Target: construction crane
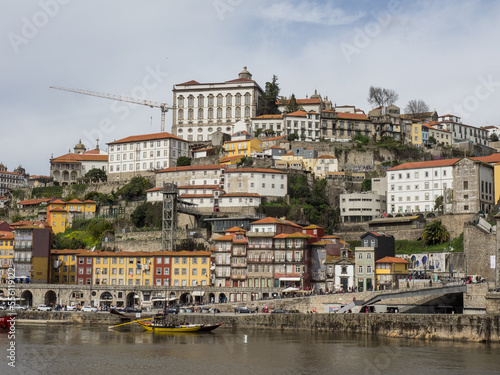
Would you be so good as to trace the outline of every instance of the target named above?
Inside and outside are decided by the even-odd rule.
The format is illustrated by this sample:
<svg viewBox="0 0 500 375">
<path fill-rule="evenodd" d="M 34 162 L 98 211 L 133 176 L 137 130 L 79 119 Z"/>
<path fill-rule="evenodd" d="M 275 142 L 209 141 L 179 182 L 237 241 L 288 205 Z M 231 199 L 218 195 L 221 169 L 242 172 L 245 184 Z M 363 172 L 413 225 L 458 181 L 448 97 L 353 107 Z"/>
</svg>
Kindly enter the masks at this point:
<svg viewBox="0 0 500 375">
<path fill-rule="evenodd" d="M 142 105 L 148 106 L 152 108 L 160 108 L 161 112 L 161 132 L 165 132 L 165 113 L 170 109 L 174 108 L 169 106 L 165 103 L 162 103 L 154 101 L 145 100 L 134 98 L 122 96 L 111 94 L 102 93 L 88 90 L 74 89 L 57 86 L 50 86 L 50 88 L 55 89 L 86 95 L 93 96 L 119 101 Z"/>
</svg>

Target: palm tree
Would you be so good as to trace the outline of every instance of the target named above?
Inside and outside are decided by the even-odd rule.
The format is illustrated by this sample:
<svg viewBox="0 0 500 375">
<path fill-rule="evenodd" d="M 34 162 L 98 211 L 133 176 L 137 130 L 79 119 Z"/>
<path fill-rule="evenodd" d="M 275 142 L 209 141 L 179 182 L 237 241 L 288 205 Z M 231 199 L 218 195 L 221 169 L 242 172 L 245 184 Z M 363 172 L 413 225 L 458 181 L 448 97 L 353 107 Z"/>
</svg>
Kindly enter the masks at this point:
<svg viewBox="0 0 500 375">
<path fill-rule="evenodd" d="M 446 227 L 442 224 L 441 220 L 436 219 L 426 224 L 422 233 L 421 238 L 427 245 L 439 244 L 448 241 L 450 237 L 450 234 Z"/>
</svg>

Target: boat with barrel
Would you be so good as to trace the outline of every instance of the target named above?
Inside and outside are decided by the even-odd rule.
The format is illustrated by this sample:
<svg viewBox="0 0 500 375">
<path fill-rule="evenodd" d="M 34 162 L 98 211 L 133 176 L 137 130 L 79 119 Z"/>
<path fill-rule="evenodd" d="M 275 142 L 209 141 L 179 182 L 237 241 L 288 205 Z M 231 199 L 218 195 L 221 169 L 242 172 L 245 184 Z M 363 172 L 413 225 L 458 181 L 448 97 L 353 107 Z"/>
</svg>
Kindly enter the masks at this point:
<svg viewBox="0 0 500 375">
<path fill-rule="evenodd" d="M 174 322 L 168 319 L 166 315 L 156 315 L 150 322 L 138 321 L 134 321 L 147 331 L 160 332 L 176 333 L 180 333 L 197 332 L 201 330 L 203 326 L 202 324 L 196 324 L 180 323 Z"/>
</svg>

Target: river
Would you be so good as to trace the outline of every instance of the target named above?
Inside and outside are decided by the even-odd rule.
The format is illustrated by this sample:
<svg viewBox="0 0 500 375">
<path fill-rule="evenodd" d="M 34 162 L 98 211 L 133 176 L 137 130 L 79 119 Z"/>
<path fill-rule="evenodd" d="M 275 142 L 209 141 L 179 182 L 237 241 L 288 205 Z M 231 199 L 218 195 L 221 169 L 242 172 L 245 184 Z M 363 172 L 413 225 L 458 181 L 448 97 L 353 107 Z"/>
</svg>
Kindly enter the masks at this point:
<svg viewBox="0 0 500 375">
<path fill-rule="evenodd" d="M 435 342 L 344 334 L 306 332 L 241 330 L 237 331 L 220 328 L 212 333 L 200 334 L 162 334 L 147 332 L 113 332 L 102 326 L 94 327 L 60 325 L 43 326 L 18 326 L 15 333 L 15 369 L 7 364 L 12 361 L 7 358 L 10 341 L 5 333 L 0 334 L 0 375 L 17 374 L 23 375 L 54 374 L 112 375 L 117 374 L 215 374 L 219 375 L 306 374 L 469 374 L 498 374 L 500 370 L 500 345 L 475 343 Z"/>
</svg>

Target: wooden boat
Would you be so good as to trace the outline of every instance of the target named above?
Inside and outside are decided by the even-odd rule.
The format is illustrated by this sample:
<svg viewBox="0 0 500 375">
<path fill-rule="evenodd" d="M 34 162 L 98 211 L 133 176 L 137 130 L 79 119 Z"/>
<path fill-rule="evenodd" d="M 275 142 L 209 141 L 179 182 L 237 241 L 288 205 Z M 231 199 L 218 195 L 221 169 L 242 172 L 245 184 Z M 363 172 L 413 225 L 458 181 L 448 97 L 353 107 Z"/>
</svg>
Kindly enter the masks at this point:
<svg viewBox="0 0 500 375">
<path fill-rule="evenodd" d="M 201 327 L 200 332 L 209 332 L 214 330 L 222 325 L 222 323 L 217 323 L 219 324 L 206 324 Z"/>
<path fill-rule="evenodd" d="M 147 331 L 160 332 L 177 333 L 198 332 L 202 327 L 202 325 L 177 325 L 172 323 L 160 324 L 156 324 L 154 321 L 149 323 L 145 323 L 137 321 L 137 323 Z"/>
</svg>

